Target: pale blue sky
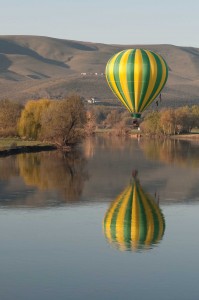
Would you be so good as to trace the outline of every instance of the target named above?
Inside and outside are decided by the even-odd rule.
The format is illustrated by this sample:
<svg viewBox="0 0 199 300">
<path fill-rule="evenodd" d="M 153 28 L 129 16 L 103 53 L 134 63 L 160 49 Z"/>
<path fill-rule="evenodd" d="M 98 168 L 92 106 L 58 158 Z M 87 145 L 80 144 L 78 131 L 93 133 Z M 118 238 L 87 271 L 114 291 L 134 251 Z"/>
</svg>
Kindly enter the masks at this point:
<svg viewBox="0 0 199 300">
<path fill-rule="evenodd" d="M 0 0 L 0 35 L 36 35 L 83 41 L 96 42 L 112 44 L 171 44 L 175 45 L 199 47 L 199 0 L 182 1 L 178 0 L 169 0 L 165 1 L 155 0 L 148 1 L 146 0 L 97 0 L 4 0 Z"/>
</svg>

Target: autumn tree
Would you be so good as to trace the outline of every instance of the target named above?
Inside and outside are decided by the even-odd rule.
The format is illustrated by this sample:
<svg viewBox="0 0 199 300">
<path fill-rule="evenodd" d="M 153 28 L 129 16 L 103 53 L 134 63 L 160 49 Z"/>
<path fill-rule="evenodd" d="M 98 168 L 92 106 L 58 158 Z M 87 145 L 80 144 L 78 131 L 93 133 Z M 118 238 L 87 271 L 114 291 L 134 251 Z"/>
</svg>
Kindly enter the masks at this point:
<svg viewBox="0 0 199 300">
<path fill-rule="evenodd" d="M 199 128 L 199 105 L 195 105 L 191 107 L 186 106 L 173 109 L 168 108 L 164 109 L 159 112 L 153 112 L 147 113 L 141 125 L 143 133 L 153 134 L 157 135 L 158 134 L 170 135 L 178 133 L 189 133 L 194 128 Z"/>
<path fill-rule="evenodd" d="M 180 107 L 175 110 L 176 120 L 176 124 L 178 132 L 179 133 L 187 133 L 191 131 L 193 125 L 192 122 L 192 118 L 190 108 L 187 106 L 183 106 L 185 107 Z"/>
<path fill-rule="evenodd" d="M 93 134 L 96 128 L 96 118 L 94 112 L 91 110 L 90 110 L 86 112 L 86 123 L 84 127 L 85 133 L 88 136 Z"/>
<path fill-rule="evenodd" d="M 156 111 L 152 111 L 146 115 L 144 120 L 140 125 L 142 132 L 151 135 L 155 135 L 162 134 L 162 131 L 160 125 L 160 113 Z"/>
<path fill-rule="evenodd" d="M 160 112 L 160 121 L 159 125 L 162 130 L 164 135 L 171 135 L 176 133 L 176 118 L 175 111 L 171 109 L 165 109 Z"/>
<path fill-rule="evenodd" d="M 64 100 L 58 101 L 53 101 L 42 116 L 41 121 L 42 131 L 42 135 L 43 139 L 50 141 L 54 143 L 59 147 L 71 147 L 77 144 L 81 139 L 84 135 L 84 127 L 86 120 L 86 113 L 84 105 L 80 97 L 76 95 L 73 95 Z"/>
<path fill-rule="evenodd" d="M 23 137 L 33 139 L 38 139 L 40 135 L 41 131 L 41 118 L 49 106 L 51 102 L 50 100 L 45 99 L 41 99 L 37 101 L 35 100 L 31 100 L 27 102 L 21 114 L 21 116 L 18 123 L 18 132 L 21 137 Z"/>
<path fill-rule="evenodd" d="M 3 136 L 13 136 L 17 135 L 17 123 L 21 113 L 22 107 L 22 105 L 8 100 L 1 100 L 0 103 L 0 134 Z"/>
<path fill-rule="evenodd" d="M 199 105 L 193 105 L 191 108 L 191 116 L 193 123 L 193 128 L 196 127 L 194 128 L 199 128 Z"/>
<path fill-rule="evenodd" d="M 111 128 L 115 125 L 121 121 L 121 116 L 120 112 L 116 109 L 112 110 L 111 110 L 109 114 L 108 113 L 105 123 L 106 121 L 106 126 Z"/>
</svg>

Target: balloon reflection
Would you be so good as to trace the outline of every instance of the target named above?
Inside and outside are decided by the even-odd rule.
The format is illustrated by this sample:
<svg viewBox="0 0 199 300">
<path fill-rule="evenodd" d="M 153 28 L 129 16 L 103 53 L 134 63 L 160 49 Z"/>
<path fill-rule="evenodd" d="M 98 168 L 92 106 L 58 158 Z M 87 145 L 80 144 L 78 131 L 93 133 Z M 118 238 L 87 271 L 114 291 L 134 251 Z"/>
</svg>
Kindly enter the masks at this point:
<svg viewBox="0 0 199 300">
<path fill-rule="evenodd" d="M 104 233 L 109 243 L 110 243 L 120 250 L 136 251 L 142 249 L 147 249 L 151 248 L 160 242 L 164 234 L 165 228 L 165 222 L 164 217 L 158 205 L 154 199 L 142 189 L 139 181 L 135 176 L 132 181 L 120 195 L 115 200 L 111 205 L 106 214 L 104 220 Z"/>
</svg>

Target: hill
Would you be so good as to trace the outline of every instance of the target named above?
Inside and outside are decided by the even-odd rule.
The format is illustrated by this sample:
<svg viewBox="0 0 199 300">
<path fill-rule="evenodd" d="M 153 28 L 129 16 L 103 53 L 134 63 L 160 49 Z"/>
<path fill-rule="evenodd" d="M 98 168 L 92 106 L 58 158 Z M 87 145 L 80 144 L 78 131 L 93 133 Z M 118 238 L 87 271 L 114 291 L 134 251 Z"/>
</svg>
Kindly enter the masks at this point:
<svg viewBox="0 0 199 300">
<path fill-rule="evenodd" d="M 75 92 L 86 98 L 95 97 L 102 101 L 111 100 L 116 101 L 108 87 L 104 75 L 104 69 L 109 58 L 115 53 L 124 49 L 142 47 L 156 52 L 163 56 L 167 62 L 169 67 L 169 79 L 163 91 L 162 95 L 165 100 L 166 105 L 177 106 L 187 104 L 199 103 L 199 49 L 191 47 L 182 47 L 171 45 L 113 45 L 94 43 L 66 40 L 37 36 L 0 36 L 0 99 L 6 98 L 13 99 L 23 102 L 29 99 L 36 99 L 42 97 L 52 97 L 61 98 L 72 92 Z"/>
</svg>

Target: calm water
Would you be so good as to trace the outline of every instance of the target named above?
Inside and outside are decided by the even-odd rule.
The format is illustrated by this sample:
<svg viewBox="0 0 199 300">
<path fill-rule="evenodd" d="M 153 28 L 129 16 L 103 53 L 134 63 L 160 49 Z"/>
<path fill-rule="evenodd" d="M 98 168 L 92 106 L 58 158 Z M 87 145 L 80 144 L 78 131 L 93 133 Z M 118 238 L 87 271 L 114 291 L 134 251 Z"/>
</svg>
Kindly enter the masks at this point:
<svg viewBox="0 0 199 300">
<path fill-rule="evenodd" d="M 52 300 L 57 299 L 77 300 L 82 299 L 108 300 L 115 299 L 138 299 L 187 300 L 198 299 L 199 291 L 198 279 L 199 275 L 199 237 L 198 233 L 199 223 L 199 144 L 183 141 L 160 141 L 128 140 L 98 137 L 85 141 L 81 151 L 64 157 L 61 153 L 51 152 L 19 155 L 0 159 L 0 299 Z"/>
</svg>

